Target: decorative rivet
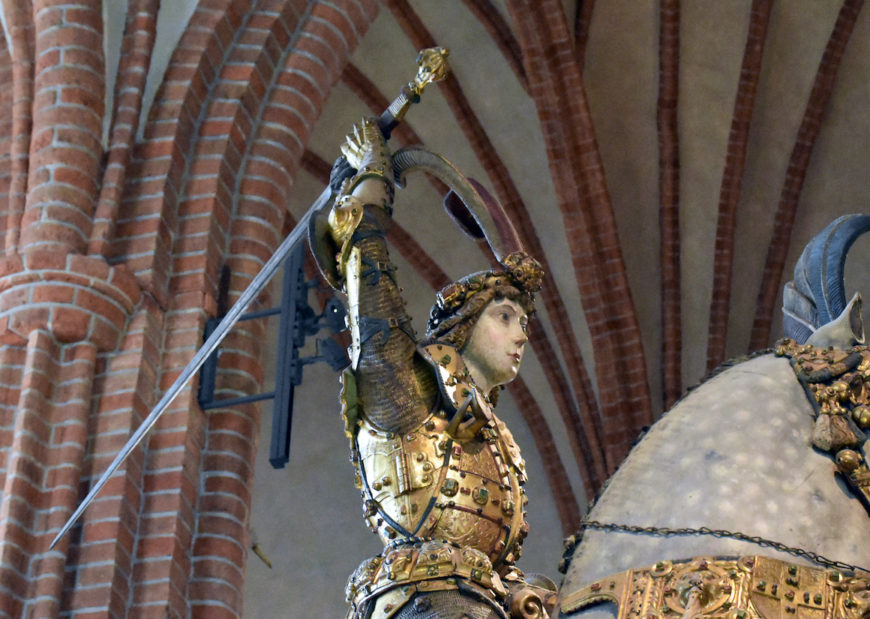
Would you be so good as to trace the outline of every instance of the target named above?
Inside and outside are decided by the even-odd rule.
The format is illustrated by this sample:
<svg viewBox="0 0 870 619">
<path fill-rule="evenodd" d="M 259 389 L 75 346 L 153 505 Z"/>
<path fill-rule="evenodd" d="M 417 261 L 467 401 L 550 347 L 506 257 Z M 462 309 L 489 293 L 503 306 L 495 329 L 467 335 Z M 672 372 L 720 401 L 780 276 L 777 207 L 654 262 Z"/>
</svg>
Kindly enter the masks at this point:
<svg viewBox="0 0 870 619">
<path fill-rule="evenodd" d="M 366 500 L 363 507 L 364 509 L 364 517 L 370 517 L 377 513 L 377 505 L 374 501 L 370 500 Z"/>
</svg>

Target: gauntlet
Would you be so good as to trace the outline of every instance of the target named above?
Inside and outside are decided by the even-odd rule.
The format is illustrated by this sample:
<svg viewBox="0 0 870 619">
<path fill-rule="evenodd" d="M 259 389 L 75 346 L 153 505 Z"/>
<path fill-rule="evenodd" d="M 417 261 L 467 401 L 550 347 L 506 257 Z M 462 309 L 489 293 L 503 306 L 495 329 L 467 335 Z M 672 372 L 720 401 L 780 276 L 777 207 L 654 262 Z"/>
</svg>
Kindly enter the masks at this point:
<svg viewBox="0 0 870 619">
<path fill-rule="evenodd" d="M 364 119 L 356 125 L 340 147 L 349 164 L 357 170 L 356 174 L 344 181 L 328 220 L 332 238 L 341 249 L 338 256 L 338 272 L 343 276 L 353 235 L 362 221 L 366 206 L 371 205 L 379 208 L 370 210 L 380 227 L 385 227 L 390 213 L 394 192 L 392 164 L 389 151 L 380 130 L 372 119 Z"/>
</svg>

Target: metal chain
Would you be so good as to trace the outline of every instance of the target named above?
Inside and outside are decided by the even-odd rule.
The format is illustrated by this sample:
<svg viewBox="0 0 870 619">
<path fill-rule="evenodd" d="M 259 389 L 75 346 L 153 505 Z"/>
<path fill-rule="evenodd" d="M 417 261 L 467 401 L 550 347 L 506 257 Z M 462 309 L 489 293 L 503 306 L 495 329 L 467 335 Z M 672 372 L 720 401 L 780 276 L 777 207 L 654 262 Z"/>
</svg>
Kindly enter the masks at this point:
<svg viewBox="0 0 870 619">
<path fill-rule="evenodd" d="M 615 531 L 639 534 L 669 536 L 708 535 L 719 538 L 729 538 L 776 550 L 806 559 L 822 566 L 852 571 L 870 572 L 867 568 L 827 558 L 815 552 L 796 547 L 790 546 L 758 536 L 751 536 L 743 533 L 705 527 L 695 528 L 676 528 L 630 525 L 611 523 L 606 523 L 594 520 L 582 520 L 581 525 L 581 533 L 584 528 L 598 529 L 604 531 Z"/>
</svg>

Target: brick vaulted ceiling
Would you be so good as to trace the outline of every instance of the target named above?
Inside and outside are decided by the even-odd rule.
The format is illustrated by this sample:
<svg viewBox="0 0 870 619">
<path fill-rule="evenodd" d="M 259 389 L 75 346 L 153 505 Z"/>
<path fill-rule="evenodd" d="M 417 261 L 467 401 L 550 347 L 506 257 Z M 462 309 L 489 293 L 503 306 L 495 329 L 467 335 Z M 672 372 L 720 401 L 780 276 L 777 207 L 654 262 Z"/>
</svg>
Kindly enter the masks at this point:
<svg viewBox="0 0 870 619">
<path fill-rule="evenodd" d="M 106 153 L 83 167 L 96 197 L 87 235 L 70 239 L 64 248 L 129 268 L 155 308 L 173 307 L 190 286 L 201 286 L 205 313 L 215 314 L 219 269 L 226 263 L 234 273 L 231 300 L 323 187 L 342 135 L 362 116 L 378 114 L 413 73 L 416 50 L 438 44 L 450 49 L 453 73 L 445 83 L 428 91 L 393 137 L 393 147 L 419 143 L 444 155 L 491 190 L 514 222 L 527 248 L 549 271 L 522 377 L 509 386 L 499 408 L 519 438 L 532 473 L 527 569 L 554 572 L 560 537 L 575 529 L 588 501 L 620 463 L 638 434 L 709 370 L 731 357 L 768 346 L 778 337 L 779 292 L 805 242 L 836 215 L 867 210 L 870 120 L 865 110 L 870 72 L 870 18 L 859 0 L 691 0 L 405 0 L 310 2 L 283 0 L 119 0 L 103 3 L 105 56 L 82 72 L 105 75 L 107 101 L 83 99 L 92 149 Z M 246 585 L 230 587 L 217 606 L 257 618 L 292 605 L 308 607 L 307 616 L 339 616 L 345 575 L 380 546 L 363 530 L 337 411 L 337 384 L 331 372 L 311 365 L 297 394 L 291 465 L 280 472 L 267 468 L 268 408 L 264 406 L 252 497 L 243 487 L 241 517 L 273 563 L 272 571 L 249 556 Z M 51 79 L 44 67 L 57 61 L 38 34 L 52 30 L 40 22 L 58 2 L 5 0 L 0 72 L 11 87 L 0 91 L 3 180 L 8 206 L 1 219 L 7 257 L 45 241 L 35 226 L 33 161 L 47 116 L 32 116 L 26 105 Z M 390 242 L 419 332 L 435 290 L 455 277 L 489 266 L 486 254 L 456 230 L 440 208 L 441 185 L 414 177 L 399 194 Z M 225 556 L 197 529 L 184 587 L 166 594 L 182 607 L 211 581 L 203 557 Z M 137 328 L 156 341 L 161 330 L 183 333 L 163 350 L 189 357 L 191 325 L 144 319 Z M 262 381 L 263 333 L 254 326 L 240 363 L 251 361 L 250 381 L 233 388 L 251 391 Z M 870 288 L 862 263 L 870 253 L 860 241 L 847 271 L 849 291 Z M 231 433 L 213 416 L 201 430 L 203 455 Z M 220 500 L 207 481 L 220 475 L 221 463 L 205 458 L 199 499 Z M 73 120 L 58 117 L 51 128 L 61 131 Z M 99 381 L 102 358 L 91 352 Z M 108 355 L 114 344 L 100 344 L 99 354 Z M 169 553 L 185 551 L 178 537 Z M 104 147 L 95 142 L 102 121 Z"/>
</svg>

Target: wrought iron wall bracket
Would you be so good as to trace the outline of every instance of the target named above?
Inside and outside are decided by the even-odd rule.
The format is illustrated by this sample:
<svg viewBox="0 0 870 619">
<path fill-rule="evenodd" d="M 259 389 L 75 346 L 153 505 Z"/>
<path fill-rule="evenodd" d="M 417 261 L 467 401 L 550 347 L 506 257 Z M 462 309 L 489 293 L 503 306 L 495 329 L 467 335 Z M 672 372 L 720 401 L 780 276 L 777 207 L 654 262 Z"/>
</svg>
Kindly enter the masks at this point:
<svg viewBox="0 0 870 619">
<path fill-rule="evenodd" d="M 300 350 L 304 347 L 306 338 L 315 335 L 325 328 L 337 333 L 344 329 L 345 310 L 339 300 L 333 297 L 328 300 L 322 313 L 317 315 L 308 302 L 308 290 L 317 285 L 316 281 L 306 281 L 304 273 L 305 246 L 301 244 L 289 254 L 284 266 L 283 287 L 280 305 L 274 308 L 242 314 L 238 321 L 258 320 L 276 315 L 280 316 L 274 391 L 231 398 L 215 398 L 215 383 L 221 349 L 217 348 L 204 362 L 200 371 L 198 402 L 203 410 L 230 407 L 270 399 L 274 399 L 269 461 L 275 469 L 283 468 L 288 463 L 295 387 L 301 384 L 303 366 L 320 361 L 326 362 L 338 372 L 349 364 L 345 349 L 329 336 L 317 339 L 317 355 L 300 358 Z M 203 337 L 207 340 L 223 317 L 209 319 Z"/>
</svg>

